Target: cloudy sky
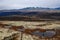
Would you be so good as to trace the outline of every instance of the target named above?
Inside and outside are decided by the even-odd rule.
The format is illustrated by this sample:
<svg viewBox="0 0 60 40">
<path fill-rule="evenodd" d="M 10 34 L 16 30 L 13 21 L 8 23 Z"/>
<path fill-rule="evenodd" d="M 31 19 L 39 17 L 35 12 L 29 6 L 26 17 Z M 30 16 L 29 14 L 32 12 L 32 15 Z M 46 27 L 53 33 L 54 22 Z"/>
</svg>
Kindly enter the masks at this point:
<svg viewBox="0 0 60 40">
<path fill-rule="evenodd" d="M 0 9 L 20 9 L 26 7 L 47 7 L 51 8 L 60 7 L 60 0 L 0 0 Z"/>
</svg>

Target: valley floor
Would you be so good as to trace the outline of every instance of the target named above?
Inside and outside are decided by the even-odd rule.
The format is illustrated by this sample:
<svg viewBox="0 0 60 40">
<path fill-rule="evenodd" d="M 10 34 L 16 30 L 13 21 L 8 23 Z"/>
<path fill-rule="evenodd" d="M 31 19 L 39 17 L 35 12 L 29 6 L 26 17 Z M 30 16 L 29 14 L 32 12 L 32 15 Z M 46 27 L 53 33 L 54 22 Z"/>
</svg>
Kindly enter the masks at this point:
<svg viewBox="0 0 60 40">
<path fill-rule="evenodd" d="M 60 21 L 43 21 L 45 22 L 42 21 L 38 22 L 24 21 L 0 21 L 0 40 L 3 40 L 1 39 L 6 40 L 12 40 L 10 39 L 15 40 L 59 40 L 60 38 L 60 33 L 59 35 L 60 29 Z M 53 32 L 51 33 L 55 32 L 54 33 L 56 32 L 58 34 L 54 34 L 56 35 L 52 38 L 47 38 L 49 37 L 46 38 L 42 37 L 32 34 L 31 33 L 35 31 L 37 30 L 42 32 L 44 32 L 44 30 L 49 30 Z M 18 39 L 11 39 L 14 37 L 15 38 L 16 37 L 17 38 L 18 36 Z M 22 28 L 23 26 L 24 28 L 25 29 Z M 21 28 L 20 29 L 20 30 L 17 29 Z M 15 36 L 11 36 L 14 35 L 15 34 Z M 3 39 L 6 38 L 8 39 Z M 13 28 L 10 28 L 11 27 Z M 22 31 L 22 29 L 23 29 L 23 30 Z M 53 29 L 54 29 L 54 30 L 53 31 Z M 18 31 L 17 32 L 17 30 L 18 30 Z M 22 33 L 22 34 L 21 35 L 21 33 Z M 17 34 L 17 35 L 16 36 L 16 34 Z M 36 30 L 35 30 L 35 29 L 36 29 Z"/>
</svg>

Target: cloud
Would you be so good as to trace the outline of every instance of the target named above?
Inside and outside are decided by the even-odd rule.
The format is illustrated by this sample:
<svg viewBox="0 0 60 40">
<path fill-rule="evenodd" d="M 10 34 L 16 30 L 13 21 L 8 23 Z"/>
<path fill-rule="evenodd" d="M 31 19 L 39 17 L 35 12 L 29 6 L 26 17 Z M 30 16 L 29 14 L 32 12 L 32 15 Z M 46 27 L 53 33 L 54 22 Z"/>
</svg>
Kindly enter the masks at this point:
<svg viewBox="0 0 60 40">
<path fill-rule="evenodd" d="M 17 9 L 27 7 L 47 7 L 51 8 L 60 7 L 60 0 L 0 0 L 0 9 Z"/>
</svg>

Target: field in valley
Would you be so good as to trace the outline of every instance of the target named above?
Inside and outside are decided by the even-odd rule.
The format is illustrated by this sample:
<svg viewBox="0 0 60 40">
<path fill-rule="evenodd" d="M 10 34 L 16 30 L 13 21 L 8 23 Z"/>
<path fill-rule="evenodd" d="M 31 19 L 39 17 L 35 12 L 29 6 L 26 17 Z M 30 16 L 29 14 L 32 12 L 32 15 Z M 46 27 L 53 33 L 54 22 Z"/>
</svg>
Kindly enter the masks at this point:
<svg viewBox="0 0 60 40">
<path fill-rule="evenodd" d="M 59 28 L 60 26 L 60 21 L 45 21 L 37 22 L 39 21 L 34 22 L 33 20 L 33 22 L 29 21 L 31 22 L 27 21 L 0 21 L 0 23 L 5 24 L 7 24 L 17 26 L 24 26 L 26 28 L 33 28 L 31 29 L 36 28 L 50 29 Z"/>
<path fill-rule="evenodd" d="M 22 39 L 22 40 L 27 40 L 30 39 L 30 40 L 39 40 L 40 39 L 40 40 L 50 40 L 51 39 L 51 40 L 59 40 L 60 37 L 59 31 L 57 31 L 57 30 L 60 30 L 60 21 L 0 21 L 0 40 L 4 39 L 4 40 L 7 40 L 8 39 L 9 40 L 9 39 L 12 39 L 12 40 L 21 40 Z M 52 30 L 52 29 L 57 29 L 56 31 L 59 33 L 54 35 L 57 35 L 56 37 L 55 36 L 53 38 L 51 38 L 50 39 L 47 37 L 47 38 L 40 37 L 34 34 L 33 35 L 31 33 L 33 33 L 34 32 L 33 29 L 49 29 L 49 30 L 52 30 L 52 32 L 54 32 L 55 33 L 55 31 Z M 24 30 L 23 32 L 25 33 L 21 34 L 21 31 L 20 30 L 18 31 L 19 28 L 22 26 L 25 28 L 21 30 Z M 14 29 L 12 30 L 12 29 L 9 29 L 10 26 L 13 28 L 13 27 L 16 27 L 17 28 L 18 27 L 17 31 L 15 30 Z M 6 26 L 7 28 L 5 28 L 5 26 L 3 27 L 3 25 L 8 25 L 8 26 Z M 32 29 L 32 31 L 30 29 Z M 12 36 L 13 34 L 14 36 Z M 19 37 L 17 37 L 18 35 Z M 16 34 L 18 34 L 16 35 Z M 13 39 L 13 38 L 15 38 Z M 1 25 L 2 25 L 2 26 Z M 2 28 L 1 28 L 2 27 Z M 25 30 L 24 29 L 25 29 Z M 4 31 L 3 31 L 4 30 Z M 36 30 L 35 30 L 36 31 Z M 39 30 L 38 30 L 39 31 Z M 42 31 L 42 30 L 41 30 Z M 44 31 L 44 30 L 43 31 Z M 26 33 L 27 33 L 27 34 Z M 14 34 L 15 34 L 15 35 Z M 52 35 L 52 34 L 51 35 Z M 35 36 L 34 36 L 35 35 Z M 58 35 L 59 35 L 59 36 Z M 12 38 L 11 37 L 12 37 Z M 17 39 L 16 39 L 17 38 Z M 35 39 L 34 39 L 35 38 Z"/>
</svg>

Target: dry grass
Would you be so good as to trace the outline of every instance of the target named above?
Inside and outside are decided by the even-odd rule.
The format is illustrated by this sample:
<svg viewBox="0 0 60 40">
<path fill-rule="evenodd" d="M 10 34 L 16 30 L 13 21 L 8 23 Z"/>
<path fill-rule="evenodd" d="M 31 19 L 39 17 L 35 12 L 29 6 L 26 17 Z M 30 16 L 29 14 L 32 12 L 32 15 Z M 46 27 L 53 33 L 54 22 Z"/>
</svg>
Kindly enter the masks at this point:
<svg viewBox="0 0 60 40">
<path fill-rule="evenodd" d="M 60 27 L 60 21 L 51 21 L 39 22 L 34 22 L 22 21 L 0 21 L 0 23 L 5 24 L 7 24 L 15 26 L 24 26 L 24 28 L 28 28 L 32 29 L 37 28 L 49 29 L 53 29 L 57 27 L 57 28 Z"/>
<path fill-rule="evenodd" d="M 0 21 L 0 23 L 2 23 L 2 24 L 8 24 L 8 25 L 12 25 L 14 29 L 14 28 L 17 29 L 17 28 L 21 28 L 21 27 L 23 25 L 25 29 L 25 31 L 23 33 L 26 33 L 26 35 L 25 36 L 23 36 L 23 40 L 24 40 L 24 37 L 26 40 L 28 39 L 32 40 L 33 38 L 31 34 L 32 33 L 32 31 L 36 31 L 38 27 L 39 28 L 38 31 L 39 29 L 60 29 L 60 21 L 45 21 L 45 22 L 28 22 L 28 21 L 26 22 L 26 21 Z M 10 30 L 5 28 L 0 28 L 0 40 L 2 36 L 2 40 L 5 36 L 8 36 L 14 33 L 16 33 L 17 32 L 10 29 Z M 40 31 L 45 31 L 45 30 L 40 30 Z M 40 39 L 37 37 L 38 40 Z M 52 39 L 55 40 L 56 38 Z M 27 36 L 28 38 L 25 38 Z M 34 37 L 36 37 L 35 35 Z M 58 34 L 60 35 L 59 33 Z M 35 29 L 33 30 L 33 29 Z M 15 27 L 16 27 L 16 28 Z M 59 31 L 58 31 L 59 32 Z M 3 32 L 3 33 L 2 33 Z M 24 34 L 23 34 L 24 35 Z M 28 34 L 28 35 L 27 35 Z M 21 36 L 21 35 L 20 35 Z M 59 37 L 60 38 L 60 37 Z M 36 39 L 36 38 L 35 38 Z M 41 39 L 42 40 L 42 39 Z"/>
</svg>

